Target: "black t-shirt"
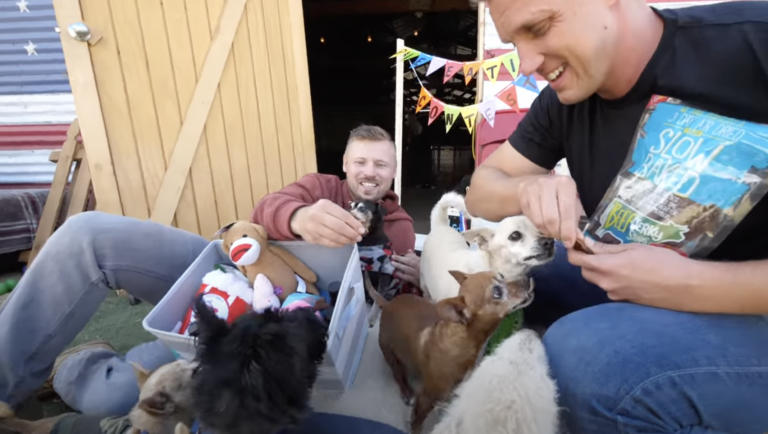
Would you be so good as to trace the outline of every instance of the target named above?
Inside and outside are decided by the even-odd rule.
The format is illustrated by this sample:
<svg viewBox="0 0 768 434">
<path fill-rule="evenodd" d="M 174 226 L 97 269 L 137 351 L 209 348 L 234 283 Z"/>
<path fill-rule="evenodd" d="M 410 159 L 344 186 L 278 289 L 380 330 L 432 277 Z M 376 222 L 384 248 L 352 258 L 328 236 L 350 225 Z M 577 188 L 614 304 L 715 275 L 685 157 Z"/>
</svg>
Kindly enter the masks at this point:
<svg viewBox="0 0 768 434">
<path fill-rule="evenodd" d="M 725 116 L 761 123 L 768 123 L 768 1 L 744 1 L 655 11 L 664 19 L 664 30 L 660 45 L 636 84 L 626 96 L 616 100 L 606 100 L 594 95 L 586 101 L 571 105 L 562 105 L 552 88 L 546 87 L 534 101 L 529 111 L 510 138 L 511 145 L 533 163 L 551 170 L 561 158 L 565 158 L 587 214 L 591 216 L 623 165 L 643 111 L 653 94 L 674 97 L 699 108 Z M 761 200 L 724 241 L 709 255 L 709 259 L 738 261 L 768 258 L 768 198 Z"/>
</svg>

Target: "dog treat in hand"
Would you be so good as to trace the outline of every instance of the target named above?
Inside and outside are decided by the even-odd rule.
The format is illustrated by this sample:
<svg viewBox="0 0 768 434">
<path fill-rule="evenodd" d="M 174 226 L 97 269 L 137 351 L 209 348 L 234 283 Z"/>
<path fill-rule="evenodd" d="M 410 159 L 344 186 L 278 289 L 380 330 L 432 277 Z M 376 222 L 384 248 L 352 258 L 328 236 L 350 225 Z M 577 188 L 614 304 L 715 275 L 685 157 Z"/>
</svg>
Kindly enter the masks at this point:
<svg viewBox="0 0 768 434">
<path fill-rule="evenodd" d="M 704 258 L 721 243 L 768 191 L 768 126 L 721 116 L 692 107 L 679 100 L 662 96 L 654 96 L 644 111 L 625 162 L 585 229 L 585 235 L 602 242 L 612 244 L 636 242 L 670 248 L 685 256 Z"/>
<path fill-rule="evenodd" d="M 580 239 L 577 239 L 574 244 L 574 250 L 576 250 L 587 254 L 591 254 L 595 253 Z"/>
</svg>

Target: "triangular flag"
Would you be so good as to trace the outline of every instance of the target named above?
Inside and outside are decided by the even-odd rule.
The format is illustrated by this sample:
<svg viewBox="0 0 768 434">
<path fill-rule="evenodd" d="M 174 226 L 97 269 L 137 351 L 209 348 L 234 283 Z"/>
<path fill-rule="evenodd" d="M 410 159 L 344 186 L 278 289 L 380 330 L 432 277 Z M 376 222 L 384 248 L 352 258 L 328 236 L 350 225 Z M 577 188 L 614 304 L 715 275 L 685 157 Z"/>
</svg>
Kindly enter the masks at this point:
<svg viewBox="0 0 768 434">
<path fill-rule="evenodd" d="M 465 77 L 465 84 L 469 84 L 471 80 L 478 71 L 481 66 L 482 62 L 480 61 L 473 62 L 465 62 L 463 68 L 464 73 Z"/>
<path fill-rule="evenodd" d="M 421 53 L 412 64 L 412 67 L 415 68 L 422 65 L 427 63 L 428 62 L 432 59 L 432 56 L 428 54 L 422 53 Z"/>
<path fill-rule="evenodd" d="M 539 94 L 540 92 L 537 81 L 536 82 L 535 76 L 531 75 L 530 76 L 521 74 L 515 81 L 514 84 L 519 87 L 526 89 L 535 93 Z"/>
<path fill-rule="evenodd" d="M 479 105 L 478 110 L 486 120 L 491 126 L 493 129 L 494 125 L 496 112 L 496 98 L 491 99 L 483 102 Z"/>
<path fill-rule="evenodd" d="M 406 47 L 404 47 L 391 56 L 390 55 L 390 59 L 394 58 L 400 55 L 402 55 L 406 53 L 411 50 L 410 48 Z"/>
<path fill-rule="evenodd" d="M 430 65 L 426 74 L 428 76 L 445 65 L 447 61 L 447 60 L 433 55 Z"/>
<path fill-rule="evenodd" d="M 448 133 L 460 114 L 460 108 L 452 105 L 444 104 L 444 109 L 446 129 L 446 133 Z"/>
<path fill-rule="evenodd" d="M 514 84 L 510 84 L 501 91 L 495 96 L 503 103 L 513 109 L 519 114 L 518 96 L 517 98 L 516 86 Z"/>
<path fill-rule="evenodd" d="M 439 99 L 432 97 L 431 101 L 429 113 L 428 126 L 443 113 L 444 109 L 444 105 Z"/>
<path fill-rule="evenodd" d="M 495 84 L 501 71 L 502 58 L 494 58 L 483 62 L 483 68 L 486 75 L 489 79 L 492 84 Z"/>
<path fill-rule="evenodd" d="M 464 107 L 459 110 L 463 118 L 468 129 L 470 134 L 473 133 L 475 126 L 478 109 L 478 104 L 473 105 Z"/>
<path fill-rule="evenodd" d="M 443 83 L 445 83 L 453 77 L 458 71 L 462 69 L 463 65 L 463 62 L 457 62 L 448 60 L 446 62 L 444 75 L 444 79 Z"/>
<path fill-rule="evenodd" d="M 422 54 L 420 51 L 409 49 L 409 51 L 404 54 L 403 61 L 406 61 L 417 57 Z"/>
<path fill-rule="evenodd" d="M 509 72 L 515 80 L 519 74 L 519 70 L 520 60 L 519 55 L 517 51 L 512 51 L 500 57 L 505 67 Z"/>
<path fill-rule="evenodd" d="M 416 111 L 417 113 L 423 109 L 429 102 L 432 98 L 432 95 L 422 86 L 421 88 L 419 97 L 417 102 Z"/>
</svg>

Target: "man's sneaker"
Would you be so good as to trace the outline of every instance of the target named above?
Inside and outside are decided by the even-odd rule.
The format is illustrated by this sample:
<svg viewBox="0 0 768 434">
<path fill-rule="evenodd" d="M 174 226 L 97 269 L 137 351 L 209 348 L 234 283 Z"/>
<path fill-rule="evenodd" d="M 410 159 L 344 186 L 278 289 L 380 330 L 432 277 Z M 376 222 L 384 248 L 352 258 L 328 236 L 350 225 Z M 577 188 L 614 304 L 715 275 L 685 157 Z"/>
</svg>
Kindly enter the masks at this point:
<svg viewBox="0 0 768 434">
<path fill-rule="evenodd" d="M 104 340 L 98 340 L 81 344 L 68 349 L 63 352 L 56 358 L 51 374 L 43 385 L 37 392 L 37 398 L 40 400 L 44 400 L 55 396 L 55 392 L 53 386 L 53 381 L 56 374 L 62 363 L 71 356 L 84 350 L 103 349 L 116 352 L 115 348 L 108 342 Z"/>
</svg>

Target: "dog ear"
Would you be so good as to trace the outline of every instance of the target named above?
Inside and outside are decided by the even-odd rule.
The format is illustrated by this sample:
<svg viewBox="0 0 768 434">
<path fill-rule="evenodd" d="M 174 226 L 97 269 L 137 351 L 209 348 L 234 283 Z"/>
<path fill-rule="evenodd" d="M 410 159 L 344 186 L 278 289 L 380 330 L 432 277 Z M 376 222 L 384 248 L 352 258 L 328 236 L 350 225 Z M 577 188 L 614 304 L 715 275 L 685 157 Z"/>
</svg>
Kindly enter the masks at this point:
<svg viewBox="0 0 768 434">
<path fill-rule="evenodd" d="M 490 242 L 493 236 L 493 231 L 488 228 L 480 228 L 464 231 L 462 234 L 467 242 L 472 243 L 474 242 L 477 243 L 479 248 L 483 250 L 487 250 Z"/>
<path fill-rule="evenodd" d="M 377 203 L 377 207 L 378 211 L 381 215 L 383 217 L 387 216 L 388 213 L 386 209 L 381 203 Z"/>
<path fill-rule="evenodd" d="M 147 371 L 144 367 L 134 362 L 130 362 L 131 365 L 137 378 L 139 389 L 141 390 L 148 379 L 151 375 L 151 372 Z"/>
<path fill-rule="evenodd" d="M 467 274 L 461 271 L 457 270 L 449 270 L 449 272 L 459 284 L 460 285 L 468 278 Z"/>
<path fill-rule="evenodd" d="M 442 300 L 436 305 L 438 316 L 442 319 L 446 321 L 458 323 L 466 325 L 471 320 L 471 313 L 465 302 L 464 296 L 460 295 L 459 296 Z"/>
<path fill-rule="evenodd" d="M 175 434 L 191 434 L 191 432 L 189 428 L 182 422 L 178 422 L 175 428 L 174 433 Z"/>
<path fill-rule="evenodd" d="M 140 409 L 148 413 L 158 415 L 168 415 L 174 413 L 175 409 L 175 404 L 170 396 L 166 392 L 160 391 L 139 401 L 138 406 Z"/>
<path fill-rule="evenodd" d="M 194 311 L 196 316 L 197 332 L 197 340 L 204 345 L 214 340 L 224 336 L 229 332 L 229 327 L 226 321 L 218 317 L 214 311 L 208 306 L 203 299 L 202 293 L 196 299 L 194 306 Z"/>
</svg>

